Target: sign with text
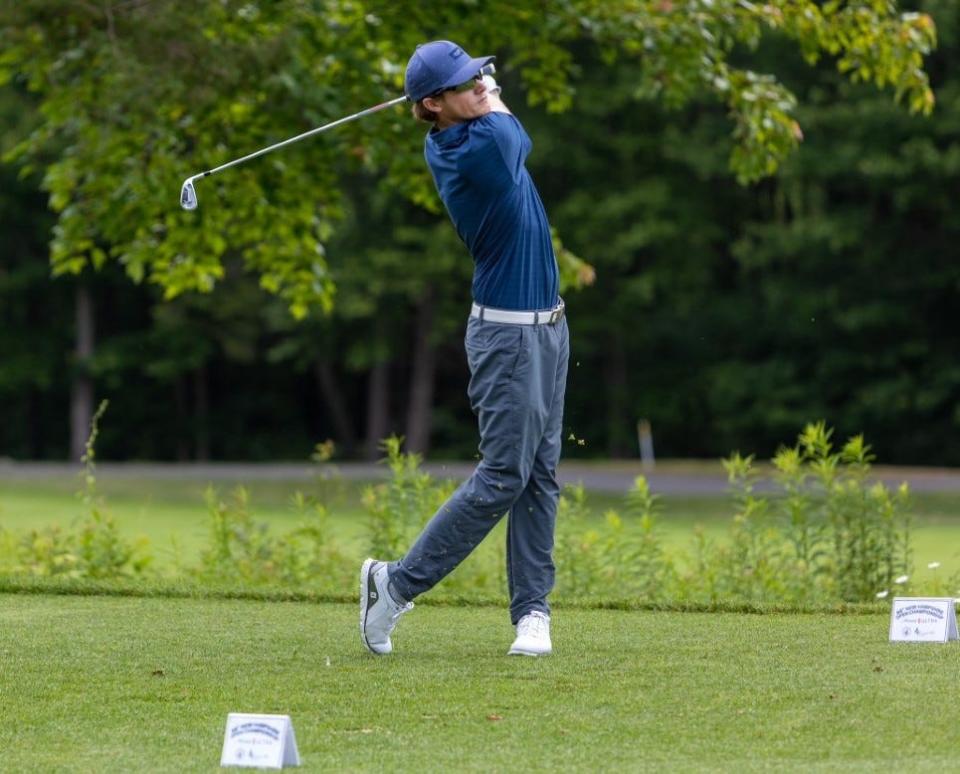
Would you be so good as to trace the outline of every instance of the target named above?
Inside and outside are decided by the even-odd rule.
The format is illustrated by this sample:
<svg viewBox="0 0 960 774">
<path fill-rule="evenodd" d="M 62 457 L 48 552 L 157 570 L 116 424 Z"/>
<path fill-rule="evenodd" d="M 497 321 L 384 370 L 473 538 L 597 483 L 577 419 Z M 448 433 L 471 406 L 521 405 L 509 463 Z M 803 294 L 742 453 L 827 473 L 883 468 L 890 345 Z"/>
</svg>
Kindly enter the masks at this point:
<svg viewBox="0 0 960 774">
<path fill-rule="evenodd" d="M 300 766 L 300 760 L 291 719 L 286 715 L 263 715 L 231 713 L 228 716 L 221 759 L 220 767 L 252 767 L 281 769 L 285 766 Z"/>
<path fill-rule="evenodd" d="M 920 598 L 898 597 L 892 601 L 889 641 L 930 642 L 945 642 L 958 639 L 958 630 L 954 598 Z"/>
</svg>

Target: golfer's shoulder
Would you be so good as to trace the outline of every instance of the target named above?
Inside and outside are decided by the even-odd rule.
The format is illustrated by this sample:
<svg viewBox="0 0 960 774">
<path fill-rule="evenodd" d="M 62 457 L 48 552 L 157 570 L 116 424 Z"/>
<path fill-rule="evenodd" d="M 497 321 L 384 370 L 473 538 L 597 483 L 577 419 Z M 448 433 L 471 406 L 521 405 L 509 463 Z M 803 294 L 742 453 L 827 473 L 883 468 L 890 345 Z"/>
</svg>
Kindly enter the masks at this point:
<svg viewBox="0 0 960 774">
<path fill-rule="evenodd" d="M 502 138 L 511 139 L 523 133 L 523 129 L 516 117 L 507 112 L 491 112 L 470 122 L 470 130 L 471 138 L 488 138 L 494 140 Z"/>
<path fill-rule="evenodd" d="M 518 120 L 511 113 L 491 112 L 470 122 L 469 133 L 470 137 L 467 156 L 480 159 L 487 158 L 492 153 L 499 155 L 512 167 L 517 157 L 522 154 L 527 142 L 526 135 Z"/>
</svg>

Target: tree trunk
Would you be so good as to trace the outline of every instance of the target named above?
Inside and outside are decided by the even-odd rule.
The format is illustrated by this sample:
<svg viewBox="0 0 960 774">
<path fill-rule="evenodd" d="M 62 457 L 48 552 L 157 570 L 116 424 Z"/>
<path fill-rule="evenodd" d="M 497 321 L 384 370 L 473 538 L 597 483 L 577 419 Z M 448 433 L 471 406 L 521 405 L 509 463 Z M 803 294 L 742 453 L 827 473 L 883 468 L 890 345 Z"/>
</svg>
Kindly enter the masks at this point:
<svg viewBox="0 0 960 774">
<path fill-rule="evenodd" d="M 36 460 L 44 457 L 43 429 L 43 414 L 39 392 L 34 386 L 28 389 L 26 420 L 28 458 Z"/>
<path fill-rule="evenodd" d="M 406 421 L 406 451 L 425 455 L 429 449 L 436 363 L 435 351 L 431 339 L 434 317 L 434 295 L 432 287 L 428 286 L 419 301 L 415 324 L 408 410 Z"/>
<path fill-rule="evenodd" d="M 34 383 L 27 388 L 26 433 L 28 459 L 39 460 L 45 456 L 46 439 L 45 435 L 46 425 L 42 393 Z M 47 313 L 47 306 L 39 299 L 33 299 L 26 293 L 26 320 L 28 328 L 32 330 L 41 330 Z"/>
<path fill-rule="evenodd" d="M 174 401 L 176 416 L 176 457 L 178 462 L 187 462 L 190 458 L 190 450 L 187 429 L 189 425 L 187 406 L 187 381 L 184 375 L 177 375 L 174 384 Z"/>
<path fill-rule="evenodd" d="M 209 405 L 207 371 L 206 366 L 200 366 L 194 373 L 194 414 L 195 436 L 195 458 L 199 461 L 208 461 L 210 457 L 209 432 Z"/>
<path fill-rule="evenodd" d="M 334 429 L 336 440 L 342 447 L 344 452 L 349 456 L 356 447 L 357 440 L 345 397 L 330 363 L 324 360 L 317 360 L 314 369 L 321 396 L 321 400 L 329 415 Z"/>
<path fill-rule="evenodd" d="M 607 420 L 608 455 L 615 458 L 628 456 L 630 452 L 634 419 L 629 413 L 627 365 L 623 342 L 619 335 L 612 334 L 607 339 L 608 343 L 605 369 Z"/>
<path fill-rule="evenodd" d="M 90 362 L 93 355 L 95 343 L 95 325 L 92 295 L 88 287 L 80 281 L 77 286 L 75 294 L 75 326 L 76 340 L 74 374 L 71 390 L 70 429 L 70 460 L 77 462 L 81 461 L 89 435 L 94 403 L 93 382 L 90 372 Z"/>
<path fill-rule="evenodd" d="M 377 460 L 382 454 L 379 443 L 389 434 L 389 362 L 378 362 L 371 368 L 369 377 L 367 401 L 367 425 L 365 449 L 365 458 L 369 460 Z"/>
</svg>

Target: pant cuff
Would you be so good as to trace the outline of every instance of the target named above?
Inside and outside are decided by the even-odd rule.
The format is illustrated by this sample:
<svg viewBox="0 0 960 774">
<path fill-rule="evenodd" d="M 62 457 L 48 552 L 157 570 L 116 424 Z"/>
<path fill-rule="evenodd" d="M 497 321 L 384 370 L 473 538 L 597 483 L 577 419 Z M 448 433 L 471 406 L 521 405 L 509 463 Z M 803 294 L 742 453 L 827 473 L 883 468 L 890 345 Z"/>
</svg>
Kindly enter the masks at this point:
<svg viewBox="0 0 960 774">
<path fill-rule="evenodd" d="M 514 626 L 518 624 L 521 618 L 530 613 L 535 612 L 540 612 L 548 616 L 551 614 L 549 606 L 544 602 L 528 603 L 519 608 L 515 611 L 511 609 L 511 622 Z"/>
<path fill-rule="evenodd" d="M 416 595 L 412 593 L 408 585 L 401 579 L 401 570 L 399 562 L 392 562 L 388 564 L 388 584 L 392 586 L 393 590 L 402 596 L 404 602 L 411 602 Z"/>
</svg>

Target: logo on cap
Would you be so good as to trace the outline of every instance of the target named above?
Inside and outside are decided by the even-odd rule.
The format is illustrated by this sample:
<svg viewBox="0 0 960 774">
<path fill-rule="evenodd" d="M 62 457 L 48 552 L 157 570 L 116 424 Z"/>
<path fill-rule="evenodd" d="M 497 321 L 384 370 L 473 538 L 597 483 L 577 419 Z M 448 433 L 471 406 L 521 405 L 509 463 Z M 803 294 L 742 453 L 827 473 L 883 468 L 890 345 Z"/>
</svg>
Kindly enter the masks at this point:
<svg viewBox="0 0 960 774">
<path fill-rule="evenodd" d="M 448 53 L 450 57 L 455 60 L 459 58 L 464 55 L 463 51 L 460 47 L 456 47 Z"/>
</svg>

